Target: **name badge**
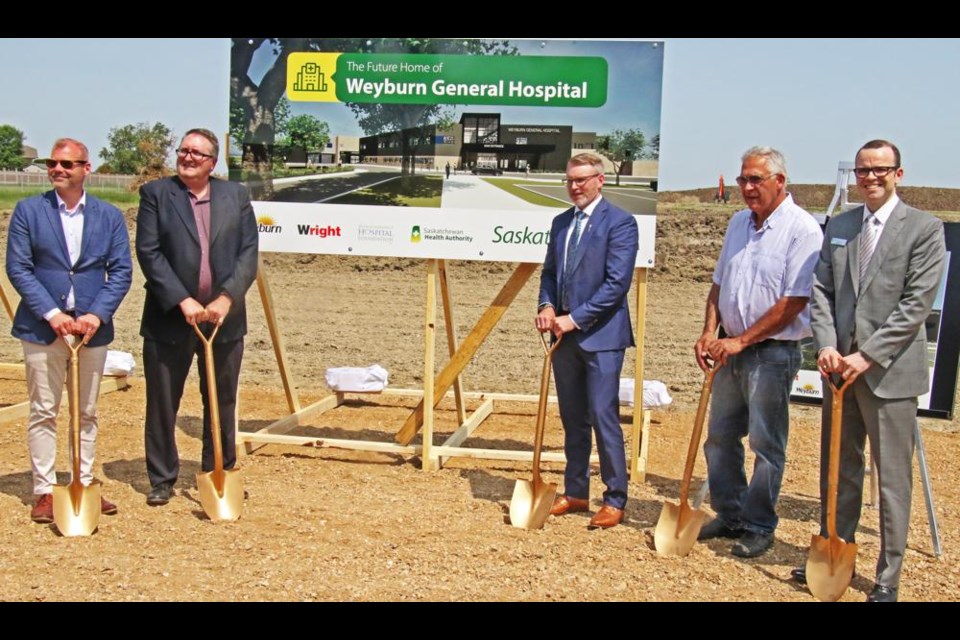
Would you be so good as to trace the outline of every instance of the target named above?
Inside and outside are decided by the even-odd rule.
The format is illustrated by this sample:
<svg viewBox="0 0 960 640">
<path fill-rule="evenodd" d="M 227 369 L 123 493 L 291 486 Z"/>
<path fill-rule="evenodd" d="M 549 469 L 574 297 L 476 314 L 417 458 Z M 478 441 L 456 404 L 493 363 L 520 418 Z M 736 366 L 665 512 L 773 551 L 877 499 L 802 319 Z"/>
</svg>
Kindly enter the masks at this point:
<svg viewBox="0 0 960 640">
<path fill-rule="evenodd" d="M 831 239 L 831 245 L 840 246 L 845 246 L 847 243 L 847 239 L 838 237 L 835 237 Z"/>
</svg>

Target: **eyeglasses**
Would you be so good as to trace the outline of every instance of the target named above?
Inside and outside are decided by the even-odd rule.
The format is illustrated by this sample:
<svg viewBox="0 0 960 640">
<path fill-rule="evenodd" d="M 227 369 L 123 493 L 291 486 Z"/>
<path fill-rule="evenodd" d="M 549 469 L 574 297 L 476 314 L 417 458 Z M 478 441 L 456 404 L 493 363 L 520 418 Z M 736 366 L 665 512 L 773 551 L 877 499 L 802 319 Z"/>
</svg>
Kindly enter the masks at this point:
<svg viewBox="0 0 960 640">
<path fill-rule="evenodd" d="M 755 187 L 758 186 L 770 178 L 779 175 L 776 173 L 765 176 L 737 176 L 735 180 L 738 185 L 742 187 L 748 184 Z"/>
<path fill-rule="evenodd" d="M 71 170 L 76 166 L 85 166 L 89 162 L 86 160 L 67 160 L 47 159 L 45 162 L 46 167 L 51 170 L 56 168 L 58 164 L 64 169 Z"/>
<path fill-rule="evenodd" d="M 208 154 L 204 153 L 196 150 L 184 148 L 180 148 L 176 150 L 176 154 L 181 158 L 185 158 L 189 156 L 192 159 L 196 160 L 211 159 L 215 156 Z"/>
<path fill-rule="evenodd" d="M 893 166 L 877 166 L 873 167 L 858 167 L 853 170 L 857 178 L 867 178 L 871 172 L 878 178 L 882 178 L 889 174 L 892 171 L 899 169 L 899 167 Z"/>
<path fill-rule="evenodd" d="M 578 187 L 582 187 L 583 186 L 592 179 L 600 175 L 600 173 L 596 173 L 589 176 L 578 178 L 570 179 L 572 178 L 568 178 L 564 181 L 568 187 L 575 185 Z"/>
</svg>

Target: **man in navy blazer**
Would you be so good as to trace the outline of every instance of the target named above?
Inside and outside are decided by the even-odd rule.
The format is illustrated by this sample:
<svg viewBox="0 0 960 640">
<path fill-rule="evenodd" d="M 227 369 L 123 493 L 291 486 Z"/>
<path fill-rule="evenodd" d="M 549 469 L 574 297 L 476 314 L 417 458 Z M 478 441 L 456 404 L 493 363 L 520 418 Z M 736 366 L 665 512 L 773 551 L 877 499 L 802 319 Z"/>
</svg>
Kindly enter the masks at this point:
<svg viewBox="0 0 960 640">
<path fill-rule="evenodd" d="M 91 484 L 97 429 L 97 398 L 108 346 L 114 336 L 113 316 L 131 285 L 132 269 L 128 234 L 123 214 L 115 207 L 84 192 L 84 181 L 90 170 L 88 147 L 76 140 L 65 138 L 55 141 L 50 158 L 46 162 L 53 190 L 18 202 L 10 222 L 6 258 L 7 275 L 21 297 L 13 323 L 12 334 L 22 342 L 30 407 L 28 421 L 28 446 L 31 457 L 35 503 L 30 516 L 37 523 L 53 522 L 52 487 L 55 483 L 56 423 L 71 352 L 63 339 L 71 335 L 80 335 L 87 345 L 79 351 L 79 396 L 81 443 L 81 483 Z M 116 514 L 117 506 L 102 498 L 102 513 Z"/>
<path fill-rule="evenodd" d="M 256 277 L 258 258 L 258 234 L 255 216 L 244 186 L 211 178 L 220 149 L 216 135 L 207 129 L 192 129 L 186 133 L 177 150 L 177 176 L 153 181 L 141 187 L 136 238 L 137 257 L 145 278 L 146 293 L 141 328 L 147 399 L 145 429 L 146 462 L 151 489 L 146 502 L 154 506 L 168 503 L 179 474 L 179 459 L 175 437 L 175 424 L 186 378 L 196 353 L 204 411 L 201 471 L 211 471 L 214 464 L 204 356 L 204 352 L 192 326 L 198 323 L 220 324 L 213 346 L 225 469 L 235 466 L 235 414 L 237 393 L 246 329 L 245 294 Z"/>
<path fill-rule="evenodd" d="M 635 345 L 627 301 L 638 248 L 638 226 L 633 216 L 605 200 L 601 194 L 604 179 L 602 158 L 588 152 L 572 156 L 566 167 L 566 186 L 574 207 L 554 218 L 542 273 L 536 327 L 543 332 L 550 331 L 563 339 L 552 358 L 560 411 L 565 433 L 566 465 L 563 494 L 556 498 L 551 513 L 555 515 L 589 510 L 589 457 L 592 446 L 591 426 L 596 432 L 602 479 L 607 488 L 603 495 L 603 506 L 591 520 L 590 526 L 606 528 L 621 523 L 627 498 L 628 481 L 624 443 L 619 416 L 619 380 L 626 348 Z"/>
</svg>

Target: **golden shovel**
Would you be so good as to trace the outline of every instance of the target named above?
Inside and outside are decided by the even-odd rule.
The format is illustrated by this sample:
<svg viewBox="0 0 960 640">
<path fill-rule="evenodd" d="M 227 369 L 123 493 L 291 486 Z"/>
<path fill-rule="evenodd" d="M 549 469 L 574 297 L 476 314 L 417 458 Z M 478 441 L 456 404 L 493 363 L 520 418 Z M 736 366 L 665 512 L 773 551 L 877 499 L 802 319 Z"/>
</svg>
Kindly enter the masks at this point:
<svg viewBox="0 0 960 640">
<path fill-rule="evenodd" d="M 515 527 L 529 530 L 542 528 L 549 515 L 556 493 L 557 485 L 543 482 L 540 473 L 540 462 L 546 415 L 547 402 L 550 378 L 552 356 L 563 336 L 557 337 L 552 347 L 547 345 L 546 333 L 539 333 L 545 354 L 536 422 L 533 456 L 533 481 L 517 480 L 511 500 L 509 514 L 511 524 Z"/>
<path fill-rule="evenodd" d="M 858 376 L 854 375 L 846 380 L 839 389 L 828 376 L 827 378 L 832 394 L 826 523 L 828 538 L 813 534 L 806 567 L 807 583 L 812 594 L 822 602 L 835 602 L 844 594 L 852 579 L 855 567 L 857 551 L 857 545 L 843 540 L 837 535 L 836 526 L 837 500 L 840 462 L 840 451 L 842 428 L 843 393 Z"/>
<path fill-rule="evenodd" d="M 196 479 L 201 506 L 209 518 L 214 521 L 236 521 L 242 513 L 244 494 L 240 469 L 224 470 L 219 407 L 214 363 L 213 342 L 220 325 L 216 324 L 208 340 L 198 324 L 193 324 L 194 329 L 204 346 L 205 365 L 208 393 L 208 400 L 214 456 L 214 470 L 198 473 Z"/>
<path fill-rule="evenodd" d="M 714 376 L 721 365 L 715 362 L 705 375 L 688 450 L 687 458 L 681 485 L 678 506 L 665 501 L 654 535 L 655 548 L 659 556 L 686 556 L 697 540 L 705 513 L 699 509 L 699 504 L 692 508 L 687 503 L 690 485 L 708 405 Z"/>
<path fill-rule="evenodd" d="M 54 485 L 53 490 L 53 513 L 55 526 L 63 536 L 89 536 L 97 529 L 101 513 L 101 484 L 99 480 L 93 480 L 89 486 L 84 486 L 81 481 L 79 385 L 79 351 L 86 342 L 77 336 L 72 335 L 62 337 L 70 350 L 70 372 L 68 390 L 71 413 L 69 432 L 71 445 L 72 471 L 71 482 L 67 485 Z"/>
</svg>

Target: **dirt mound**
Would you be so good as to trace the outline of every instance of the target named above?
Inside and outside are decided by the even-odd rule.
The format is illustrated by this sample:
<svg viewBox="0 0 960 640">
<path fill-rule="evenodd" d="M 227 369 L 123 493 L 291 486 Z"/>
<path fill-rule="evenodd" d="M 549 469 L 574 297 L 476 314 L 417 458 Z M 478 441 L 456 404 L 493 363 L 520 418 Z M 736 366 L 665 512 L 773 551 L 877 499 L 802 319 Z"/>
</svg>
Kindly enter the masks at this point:
<svg viewBox="0 0 960 640">
<path fill-rule="evenodd" d="M 898 193 L 903 200 L 913 206 L 922 210 L 941 212 L 953 212 L 960 211 L 960 189 L 904 186 L 898 188 Z M 836 187 L 831 184 L 791 184 L 787 187 L 799 205 L 816 212 L 825 211 L 833 196 Z M 658 193 L 658 204 L 708 204 L 713 203 L 717 191 L 716 187 L 676 191 L 669 191 Z M 739 189 L 732 181 L 725 189 L 730 195 L 729 205 L 739 209 L 745 205 Z M 848 190 L 848 201 L 856 202 L 860 201 L 856 186 L 851 186 Z"/>
<path fill-rule="evenodd" d="M 729 213 L 724 211 L 709 213 L 685 212 L 671 212 L 658 214 L 656 238 L 656 264 L 650 275 L 652 281 L 665 283 L 682 282 L 692 282 L 703 283 L 710 282 L 715 264 L 721 248 L 725 231 L 729 220 Z"/>
</svg>

